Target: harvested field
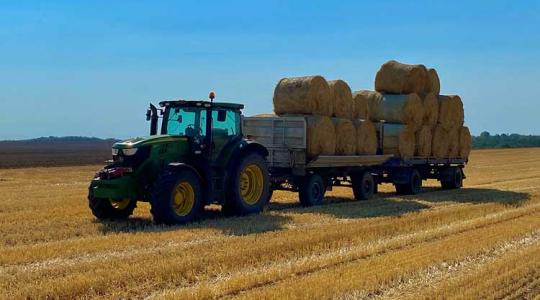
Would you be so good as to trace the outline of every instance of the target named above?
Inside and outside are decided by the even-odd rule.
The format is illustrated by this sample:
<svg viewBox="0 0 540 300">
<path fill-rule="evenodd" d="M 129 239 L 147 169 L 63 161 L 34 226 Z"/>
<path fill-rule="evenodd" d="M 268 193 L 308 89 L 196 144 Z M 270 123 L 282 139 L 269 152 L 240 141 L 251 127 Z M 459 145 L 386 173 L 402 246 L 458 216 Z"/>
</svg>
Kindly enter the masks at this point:
<svg viewBox="0 0 540 300">
<path fill-rule="evenodd" d="M 224 218 L 216 205 L 207 207 L 203 221 L 186 226 L 157 226 L 152 223 L 148 205 L 142 202 L 131 219 L 123 222 L 99 222 L 92 217 L 85 200 L 88 182 L 99 166 L 0 169 L 0 298 L 166 298 L 175 299 L 184 297 L 198 299 L 219 298 L 342 298 L 468 298 L 536 298 L 540 293 L 540 153 L 540 148 L 472 151 L 469 165 L 465 170 L 468 177 L 462 190 L 442 191 L 436 181 L 426 181 L 425 193 L 415 196 L 396 196 L 391 185 L 383 185 L 373 201 L 353 201 L 351 189 L 337 188 L 327 194 L 328 205 L 308 208 L 300 207 L 295 193 L 276 191 L 268 210 L 261 215 Z"/>
</svg>

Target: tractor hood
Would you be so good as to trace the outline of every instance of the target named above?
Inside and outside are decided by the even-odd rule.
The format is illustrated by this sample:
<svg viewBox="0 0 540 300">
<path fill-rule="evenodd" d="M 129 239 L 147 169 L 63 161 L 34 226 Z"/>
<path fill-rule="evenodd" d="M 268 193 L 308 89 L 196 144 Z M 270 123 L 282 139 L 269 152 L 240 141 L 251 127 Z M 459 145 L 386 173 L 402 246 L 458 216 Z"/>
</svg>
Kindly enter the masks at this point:
<svg viewBox="0 0 540 300">
<path fill-rule="evenodd" d="M 183 141 L 187 141 L 188 138 L 183 136 L 161 135 L 151 135 L 153 136 L 139 137 L 129 139 L 119 142 L 115 143 L 112 147 L 114 149 L 119 149 L 138 148 L 144 146 L 165 143 Z"/>
</svg>

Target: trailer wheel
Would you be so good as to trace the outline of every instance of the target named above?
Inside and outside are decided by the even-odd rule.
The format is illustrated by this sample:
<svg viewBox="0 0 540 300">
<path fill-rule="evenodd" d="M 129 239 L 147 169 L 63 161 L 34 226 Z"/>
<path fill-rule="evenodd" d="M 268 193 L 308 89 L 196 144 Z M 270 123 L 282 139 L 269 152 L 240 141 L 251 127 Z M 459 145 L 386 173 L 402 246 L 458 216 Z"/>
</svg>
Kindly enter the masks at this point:
<svg viewBox="0 0 540 300">
<path fill-rule="evenodd" d="M 299 187 L 299 197 L 300 203 L 304 206 L 310 206 L 322 204 L 324 199 L 324 196 L 326 189 L 323 178 L 318 174 L 314 173 L 304 177 L 300 180 Z"/>
<path fill-rule="evenodd" d="M 422 178 L 420 174 L 417 169 L 412 169 L 408 175 L 407 178 L 407 182 L 402 184 L 395 184 L 395 186 L 397 194 L 402 195 L 413 195 L 417 194 L 421 192 L 422 184 Z"/>
<path fill-rule="evenodd" d="M 129 198 L 121 199 L 118 200 L 114 199 L 96 198 L 93 193 L 94 183 L 91 183 L 88 196 L 89 206 L 94 216 L 99 219 L 124 219 L 129 217 L 133 212 L 136 206 L 137 201 Z"/>
<path fill-rule="evenodd" d="M 354 196 L 356 200 L 366 200 L 370 199 L 373 195 L 375 190 L 375 186 L 374 182 L 373 177 L 370 172 L 365 172 L 357 175 L 353 175 L 351 179 L 352 181 L 352 187 Z"/>
<path fill-rule="evenodd" d="M 269 201 L 270 195 L 270 187 L 268 167 L 263 157 L 257 153 L 252 153 L 244 156 L 240 159 L 239 163 L 234 165 L 232 169 L 229 173 L 230 178 L 227 185 L 226 200 L 223 206 L 223 211 L 227 213 L 232 213 L 241 215 L 261 212 Z"/>
<path fill-rule="evenodd" d="M 161 223 L 171 225 L 188 223 L 198 218 L 203 207 L 203 202 L 199 178 L 192 170 L 181 170 L 179 171 L 166 171 L 158 177 L 155 182 L 152 190 L 150 202 L 151 204 L 151 212 L 156 223 Z"/>
<path fill-rule="evenodd" d="M 446 170 L 447 174 L 442 178 L 446 180 L 441 180 L 441 185 L 443 189 L 458 189 L 462 187 L 463 183 L 463 175 L 461 169 L 457 167 L 450 167 L 450 168 Z"/>
</svg>

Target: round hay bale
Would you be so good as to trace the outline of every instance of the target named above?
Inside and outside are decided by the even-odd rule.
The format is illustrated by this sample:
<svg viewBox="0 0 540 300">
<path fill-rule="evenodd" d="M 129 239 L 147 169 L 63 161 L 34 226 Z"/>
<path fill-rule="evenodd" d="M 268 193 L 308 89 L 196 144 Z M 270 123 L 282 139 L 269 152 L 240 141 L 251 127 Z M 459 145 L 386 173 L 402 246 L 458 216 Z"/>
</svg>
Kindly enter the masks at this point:
<svg viewBox="0 0 540 300">
<path fill-rule="evenodd" d="M 436 94 L 436 95 L 440 93 L 440 81 L 436 70 L 432 68 L 431 68 L 427 70 L 426 84 L 425 87 L 425 93 L 432 93 Z"/>
<path fill-rule="evenodd" d="M 459 157 L 460 145 L 459 143 L 460 139 L 459 132 L 460 134 L 460 128 L 454 128 L 449 131 L 448 130 L 448 135 L 447 137 L 449 142 L 448 155 L 448 156 L 452 158 L 456 158 Z"/>
<path fill-rule="evenodd" d="M 449 95 L 451 96 L 443 95 L 438 95 L 439 105 L 439 116 L 438 123 L 442 125 L 444 129 L 448 131 L 458 128 L 462 126 L 464 122 L 464 113 L 463 104 L 460 97 L 456 95 Z"/>
<path fill-rule="evenodd" d="M 332 116 L 333 110 L 331 91 L 325 79 L 321 76 L 308 76 L 304 77 L 284 78 L 280 80 L 275 89 L 273 99 L 274 111 L 277 115 L 292 114 L 314 114 L 324 116 Z"/>
<path fill-rule="evenodd" d="M 452 98 L 453 104 L 455 107 L 456 115 L 457 113 L 456 122 L 457 122 L 456 127 L 462 127 L 464 123 L 464 110 L 463 103 L 461 99 L 458 95 L 454 95 Z"/>
<path fill-rule="evenodd" d="M 307 124 L 307 154 L 309 158 L 313 158 L 319 155 L 334 155 L 336 147 L 336 138 L 335 129 L 331 118 L 324 116 L 306 116 Z"/>
<path fill-rule="evenodd" d="M 398 157 L 402 157 L 406 158 L 414 156 L 415 152 L 415 128 L 409 125 L 396 124 L 378 123 L 377 130 L 380 135 L 380 130 L 384 130 L 383 135 L 383 154 L 393 154 Z"/>
<path fill-rule="evenodd" d="M 397 123 L 409 125 L 415 129 L 419 128 L 422 124 L 424 116 L 424 108 L 422 100 L 417 94 L 399 95 L 382 94 L 382 97 L 371 97 L 369 105 L 370 109 L 370 118 L 374 121 L 378 121 L 383 120 L 390 123 Z"/>
<path fill-rule="evenodd" d="M 460 128 L 459 135 L 459 156 L 462 158 L 468 158 L 471 151 L 472 145 L 472 138 L 468 127 L 464 126 Z"/>
<path fill-rule="evenodd" d="M 375 91 L 365 90 L 361 90 L 353 93 L 357 98 L 360 97 L 364 98 L 367 102 L 367 115 L 369 119 L 373 120 L 372 115 L 378 113 L 374 110 L 378 109 L 378 105 L 382 100 L 383 102 L 383 95 L 380 93 Z"/>
<path fill-rule="evenodd" d="M 356 129 L 352 121 L 348 119 L 340 118 L 334 118 L 332 119 L 335 129 L 336 142 L 335 151 L 335 155 L 352 155 L 356 154 Z"/>
<path fill-rule="evenodd" d="M 342 80 L 333 80 L 328 82 L 332 94 L 333 104 L 333 114 L 335 117 L 342 118 L 352 119 L 355 113 L 354 108 L 352 93 L 350 88 L 346 82 Z"/>
<path fill-rule="evenodd" d="M 423 94 L 423 101 L 424 111 L 423 124 L 432 126 L 436 125 L 438 121 L 439 109 L 439 103 L 437 95 L 433 93 Z"/>
<path fill-rule="evenodd" d="M 376 128 L 372 122 L 368 120 L 357 119 L 353 122 L 356 128 L 356 153 L 360 155 L 372 155 L 376 154 L 378 145 L 377 134 Z"/>
<path fill-rule="evenodd" d="M 396 94 L 401 94 L 420 93 L 424 92 L 427 79 L 427 68 L 423 65 L 413 65 L 400 63 L 394 60 L 390 60 L 382 65 L 376 75 L 375 82 L 375 90 L 385 93 Z"/>
<path fill-rule="evenodd" d="M 369 120 L 369 109 L 368 105 L 370 94 L 369 95 L 370 91 L 357 91 L 352 94 L 353 97 L 354 115 L 353 117 L 356 119 Z M 375 94 L 376 93 L 380 95 L 379 93 L 375 92 L 371 92 L 371 93 Z M 372 95 L 375 96 L 377 95 Z"/>
<path fill-rule="evenodd" d="M 423 125 L 421 129 L 416 132 L 415 143 L 416 141 L 415 155 L 418 156 L 427 157 L 431 156 L 432 150 L 431 152 L 432 142 L 432 136 L 433 130 L 432 126 L 427 125 Z"/>
<path fill-rule="evenodd" d="M 448 157 L 449 151 L 449 146 L 448 133 L 441 124 L 435 126 L 433 131 L 432 142 L 432 155 L 437 158 L 444 158 Z"/>
</svg>

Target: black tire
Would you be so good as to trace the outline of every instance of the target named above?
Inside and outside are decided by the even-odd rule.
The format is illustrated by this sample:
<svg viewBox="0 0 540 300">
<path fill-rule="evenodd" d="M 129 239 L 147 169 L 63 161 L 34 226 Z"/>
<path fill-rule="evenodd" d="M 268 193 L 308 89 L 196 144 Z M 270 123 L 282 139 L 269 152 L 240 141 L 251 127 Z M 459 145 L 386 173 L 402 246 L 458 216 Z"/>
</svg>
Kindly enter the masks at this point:
<svg viewBox="0 0 540 300">
<path fill-rule="evenodd" d="M 151 212 L 156 223 L 169 225 L 189 223 L 198 218 L 203 207 L 203 203 L 200 179 L 193 171 L 185 169 L 180 171 L 172 170 L 165 170 L 155 181 L 152 189 L 150 202 L 151 206 Z"/>
<path fill-rule="evenodd" d="M 370 199 L 373 195 L 375 191 L 375 185 L 372 174 L 368 172 L 363 173 L 351 176 L 352 184 L 352 188 L 354 196 L 356 200 L 366 200 Z"/>
<path fill-rule="evenodd" d="M 89 207 L 96 218 L 104 220 L 108 219 L 111 220 L 121 219 L 125 219 L 132 215 L 133 211 L 136 207 L 137 201 L 132 199 L 127 198 L 121 201 L 115 201 L 108 199 L 102 198 L 98 198 L 94 197 L 93 190 L 95 186 L 94 182 L 92 182 L 89 187 L 88 202 L 89 200 Z"/>
<path fill-rule="evenodd" d="M 441 187 L 444 189 L 458 189 L 462 187 L 463 185 L 463 174 L 460 168 L 456 167 L 452 167 L 446 172 L 450 172 L 449 173 L 447 177 L 448 180 L 441 180 Z"/>
<path fill-rule="evenodd" d="M 421 192 L 422 186 L 422 178 L 420 174 L 417 169 L 412 169 L 408 175 L 408 182 L 403 184 L 395 184 L 396 192 L 397 194 L 402 195 L 415 195 Z"/>
<path fill-rule="evenodd" d="M 299 183 L 299 197 L 300 203 L 304 206 L 308 206 L 319 205 L 323 203 L 324 199 L 324 195 L 326 191 L 326 186 L 322 177 L 316 173 L 312 173 L 314 174 L 309 174 L 302 178 Z"/>
<path fill-rule="evenodd" d="M 267 164 L 263 156 L 257 153 L 250 153 L 241 157 L 237 164 L 233 164 L 228 173 L 225 203 L 223 205 L 222 211 L 227 214 L 245 215 L 247 214 L 260 213 L 264 208 L 268 202 L 270 197 L 270 187 L 269 174 Z"/>
</svg>

